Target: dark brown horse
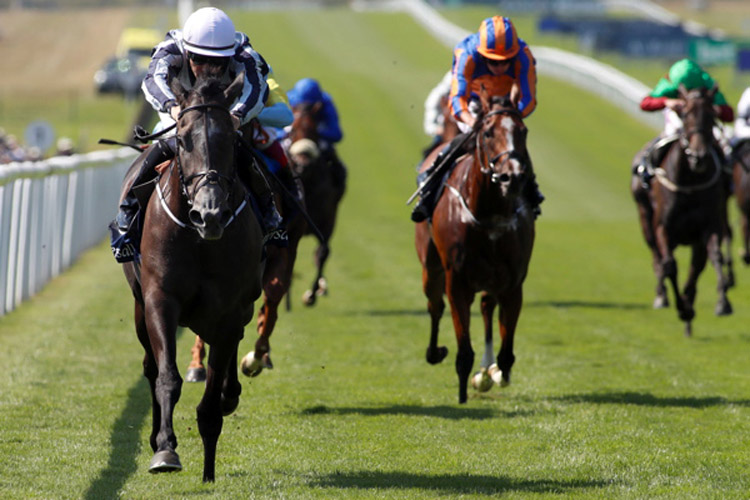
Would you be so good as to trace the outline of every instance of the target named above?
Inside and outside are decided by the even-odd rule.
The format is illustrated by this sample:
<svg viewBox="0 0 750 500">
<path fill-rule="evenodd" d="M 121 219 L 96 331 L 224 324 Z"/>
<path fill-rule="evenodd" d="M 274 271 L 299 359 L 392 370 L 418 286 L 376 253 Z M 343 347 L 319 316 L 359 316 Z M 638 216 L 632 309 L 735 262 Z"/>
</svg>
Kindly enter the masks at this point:
<svg viewBox="0 0 750 500">
<path fill-rule="evenodd" d="M 314 258 L 317 272 L 311 288 L 304 293 L 303 302 L 308 306 L 314 306 L 317 296 L 327 294 L 328 286 L 324 274 L 324 267 L 330 255 L 329 243 L 335 227 L 338 207 L 346 188 L 346 169 L 340 161 L 332 145 L 320 148 L 318 133 L 320 103 L 295 106 L 294 119 L 289 137 L 291 144 L 289 149 L 293 167 L 303 184 L 307 211 L 311 219 L 318 231 L 314 231 L 311 225 L 307 227 L 306 235 L 315 235 L 318 240 Z"/>
<path fill-rule="evenodd" d="M 510 382 L 511 368 L 514 362 L 513 340 L 522 305 L 522 289 L 532 252 L 535 233 L 534 215 L 522 196 L 523 187 L 531 175 L 531 162 L 526 146 L 527 130 L 514 103 L 508 99 L 495 97 L 490 101 L 483 90 L 481 97 L 482 111 L 477 121 L 473 152 L 458 160 L 434 209 L 431 224 L 426 221 L 416 224 L 416 250 L 423 267 L 423 287 L 431 319 L 430 339 L 426 354 L 427 361 L 432 364 L 440 363 L 447 354 L 447 347 L 437 345 L 439 321 L 445 308 L 443 294 L 448 295 L 458 347 L 455 366 L 459 381 L 459 403 L 467 401 L 467 385 L 474 361 L 474 356 L 469 333 L 470 307 L 477 292 L 485 292 L 482 301 L 482 314 L 486 325 L 491 325 L 494 308 L 500 304 L 499 322 L 501 347 L 496 358 L 500 376 L 495 379 L 506 385 Z M 439 147 L 424 160 L 423 169 L 433 163 Z"/>
<path fill-rule="evenodd" d="M 726 192 L 721 181 L 722 167 L 713 145 L 713 128 L 716 116 L 712 103 L 717 88 L 688 90 L 681 86 L 678 97 L 685 102 L 679 113 L 683 126 L 678 138 L 668 148 L 655 173 L 650 190 L 645 190 L 636 175 L 632 180 L 631 190 L 637 203 L 642 230 L 653 257 L 653 265 L 657 280 L 655 307 L 668 303 L 664 282 L 665 278 L 671 283 L 679 317 L 685 324 L 685 333 L 689 336 L 692 332 L 691 322 L 695 315 L 694 304 L 697 280 L 709 258 L 717 273 L 719 298 L 715 311 L 717 315 L 731 314 L 732 309 L 726 295 L 727 279 L 722 270 L 723 258 L 720 247 L 725 223 Z M 679 292 L 674 251 L 678 245 L 689 245 L 692 250 L 691 264 L 683 292 Z"/>
<path fill-rule="evenodd" d="M 743 261 L 746 265 L 750 263 L 750 140 L 746 140 L 737 144 L 733 149 L 732 158 L 734 193 L 740 216 L 740 225 L 742 233 L 743 243 L 743 249 L 741 255 Z"/>
<path fill-rule="evenodd" d="M 266 246 L 267 256 L 263 277 L 263 303 L 258 312 L 257 319 L 257 328 L 258 336 L 253 349 L 241 359 L 241 371 L 247 376 L 254 377 L 260 374 L 264 368 L 273 369 L 273 364 L 270 357 L 270 338 L 277 322 L 279 305 L 291 286 L 292 276 L 297 254 L 298 245 L 307 225 L 298 207 L 289 197 L 277 194 L 276 201 L 281 213 L 284 217 L 288 236 L 288 245 L 284 247 Z M 196 336 L 194 345 L 191 351 L 191 358 L 186 379 L 191 382 L 199 382 L 204 380 L 205 369 L 203 363 L 205 355 L 204 343 L 200 337 Z M 269 181 L 275 193 L 282 193 L 283 187 L 278 177 L 270 177 Z M 288 185 L 287 189 L 295 189 Z"/>
<path fill-rule="evenodd" d="M 261 294 L 262 250 L 262 231 L 248 203 L 248 193 L 238 180 L 234 154 L 235 137 L 229 107 L 242 91 L 243 74 L 227 88 L 215 79 L 199 80 L 191 92 L 186 92 L 177 79 L 173 79 L 172 89 L 182 110 L 177 123 L 177 156 L 162 172 L 146 208 L 141 247 L 141 264 L 129 263 L 122 266 L 135 298 L 135 324 L 138 337 L 145 350 L 143 369 L 151 387 L 153 411 L 150 443 L 154 453 L 149 470 L 155 472 L 182 470 L 172 421 L 174 408 L 180 396 L 182 381 L 176 363 L 176 333 L 178 326 L 189 327 L 211 345 L 204 396 L 197 407 L 197 423 L 204 447 L 203 481 L 214 481 L 217 442 L 222 429 L 223 416 L 232 413 L 238 405 L 241 388 L 237 375 L 237 350 L 245 325 L 252 319 L 254 302 Z M 131 167 L 125 182 L 126 187 L 140 167 L 143 155 Z"/>
</svg>

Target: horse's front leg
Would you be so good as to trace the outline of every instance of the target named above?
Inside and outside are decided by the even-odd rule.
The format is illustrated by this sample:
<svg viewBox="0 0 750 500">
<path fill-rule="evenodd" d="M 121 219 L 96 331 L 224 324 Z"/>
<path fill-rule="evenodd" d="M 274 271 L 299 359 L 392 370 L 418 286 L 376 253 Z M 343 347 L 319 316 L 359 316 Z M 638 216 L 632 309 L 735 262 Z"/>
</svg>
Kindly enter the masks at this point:
<svg viewBox="0 0 750 500">
<path fill-rule="evenodd" d="M 638 213 L 640 226 L 646 243 L 652 253 L 652 264 L 656 280 L 655 298 L 653 304 L 653 309 L 660 309 L 669 307 L 669 302 L 664 283 L 664 276 L 662 268 L 662 257 L 657 246 L 655 233 L 653 225 L 653 209 L 648 191 L 641 184 L 640 176 L 633 175 L 631 179 L 631 189 L 636 205 Z"/>
<path fill-rule="evenodd" d="M 456 277 L 455 272 L 446 271 L 446 291 L 451 307 L 451 311 L 458 348 L 455 365 L 459 381 L 459 403 L 465 403 L 467 399 L 467 386 L 474 359 L 474 352 L 472 348 L 469 330 L 470 324 L 470 307 L 473 300 L 473 294 L 466 283 Z"/>
<path fill-rule="evenodd" d="M 480 392 L 485 392 L 491 389 L 493 382 L 493 375 L 497 374 L 499 384 L 499 370 L 495 361 L 494 356 L 493 333 L 492 328 L 494 311 L 497 305 L 496 299 L 491 295 L 484 293 L 481 298 L 480 307 L 484 325 L 484 352 L 480 366 L 480 371 L 474 374 L 471 380 L 472 386 Z"/>
<path fill-rule="evenodd" d="M 158 374 L 158 370 L 148 334 L 143 306 L 137 299 L 135 303 L 134 313 L 135 325 L 137 336 L 144 349 L 145 353 L 143 361 L 143 372 L 149 383 L 151 393 L 152 405 L 152 429 L 149 440 L 153 452 L 157 450 L 156 438 L 160 428 L 161 416 L 160 403 L 156 396 L 156 379 Z"/>
<path fill-rule="evenodd" d="M 154 418 L 159 417 L 158 431 L 155 421 L 152 431 L 151 442 L 155 452 L 150 464 L 149 471 L 153 473 L 160 472 L 179 471 L 182 467 L 176 450 L 177 442 L 173 427 L 173 412 L 181 394 L 182 381 L 176 363 L 176 336 L 178 312 L 179 308 L 175 302 L 159 293 L 144 294 L 148 299 L 145 308 L 145 321 L 154 358 L 158 372 L 154 384 L 154 399 L 159 409 L 158 414 L 154 409 Z"/>
<path fill-rule="evenodd" d="M 270 357 L 270 338 L 278 318 L 278 307 L 291 284 L 293 266 L 296 253 L 290 248 L 280 249 L 270 258 L 264 273 L 263 281 L 264 301 L 258 312 L 257 328 L 258 336 L 255 343 L 254 350 L 246 354 L 241 361 L 241 367 L 243 374 L 249 377 L 256 377 L 265 369 L 273 369 L 273 364 Z"/>
<path fill-rule="evenodd" d="M 196 409 L 198 426 L 204 447 L 204 459 L 203 482 L 213 482 L 215 478 L 215 466 L 217 442 L 223 428 L 223 415 L 232 411 L 236 408 L 241 387 L 236 377 L 236 359 L 237 347 L 243 334 L 243 327 L 229 329 L 223 327 L 220 341 L 212 344 L 208 359 L 206 386 L 204 394 Z"/>
<path fill-rule="evenodd" d="M 711 261 L 717 274 L 717 291 L 719 296 L 715 311 L 716 316 L 732 315 L 732 307 L 727 296 L 727 290 L 729 289 L 728 278 L 723 272 L 723 258 L 718 234 L 713 234 L 709 237 L 706 249 L 708 253 L 708 257 Z M 695 279 L 697 282 L 697 275 Z"/>
<path fill-rule="evenodd" d="M 502 297 L 501 302 L 501 308 L 499 318 L 499 326 L 501 341 L 501 347 L 497 357 L 497 361 L 501 375 L 500 386 L 505 387 L 509 385 L 511 381 L 511 369 L 515 361 L 514 348 L 514 336 L 522 306 L 523 298 L 522 287 L 520 284 L 518 287 Z"/>
<path fill-rule="evenodd" d="M 427 362 L 434 365 L 440 363 L 447 356 L 448 350 L 446 346 L 438 346 L 439 323 L 445 309 L 445 303 L 443 299 L 445 287 L 445 276 L 443 268 L 434 245 L 430 242 L 424 259 L 422 277 L 423 287 L 423 291 L 427 299 L 427 306 L 430 317 L 430 334 L 426 357 Z"/>
<path fill-rule="evenodd" d="M 689 331 L 690 326 L 689 324 L 695 315 L 691 302 L 684 296 L 680 292 L 677 279 L 678 275 L 677 263 L 674 257 L 673 250 L 669 242 L 664 226 L 660 225 L 656 229 L 655 233 L 657 246 L 662 257 L 661 267 L 664 278 L 669 280 L 675 296 L 676 307 L 678 312 L 678 317 L 683 321 L 687 323 L 685 331 Z"/>
<path fill-rule="evenodd" d="M 202 361 L 205 359 L 205 345 L 202 339 L 196 334 L 194 344 L 191 350 L 191 361 L 188 367 L 185 379 L 186 382 L 203 382 L 206 378 L 206 371 Z"/>
<path fill-rule="evenodd" d="M 303 294 L 303 303 L 307 306 L 313 306 L 315 303 L 318 296 L 327 294 L 327 283 L 323 274 L 323 270 L 326 262 L 330 254 L 330 249 L 326 241 L 319 240 L 319 243 L 316 249 L 314 259 L 317 272 L 316 276 L 312 284 L 310 289 Z M 325 232 L 323 236 L 330 236 L 330 232 Z"/>
</svg>

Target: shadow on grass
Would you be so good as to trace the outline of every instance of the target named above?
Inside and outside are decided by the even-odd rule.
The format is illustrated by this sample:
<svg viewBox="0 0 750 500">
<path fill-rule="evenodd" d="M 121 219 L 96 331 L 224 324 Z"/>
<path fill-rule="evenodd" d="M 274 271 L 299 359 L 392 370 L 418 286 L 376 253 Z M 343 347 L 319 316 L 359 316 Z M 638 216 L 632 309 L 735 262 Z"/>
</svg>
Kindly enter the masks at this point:
<svg viewBox="0 0 750 500">
<path fill-rule="evenodd" d="M 300 414 L 307 416 L 312 415 L 350 415 L 373 416 L 402 415 L 408 416 L 433 417 L 454 420 L 468 419 L 473 420 L 481 420 L 502 417 L 510 417 L 523 416 L 523 412 L 516 411 L 508 412 L 494 409 L 474 408 L 462 408 L 447 406 L 434 406 L 430 407 L 414 405 L 396 405 L 380 407 L 346 407 L 334 408 L 323 405 L 305 408 Z"/>
<path fill-rule="evenodd" d="M 646 309 L 651 309 L 651 305 L 638 303 L 625 303 L 605 302 L 574 300 L 570 301 L 530 301 L 524 303 L 524 307 L 547 307 L 567 309 L 568 308 L 580 308 L 603 309 L 637 310 Z"/>
<path fill-rule="evenodd" d="M 552 398 L 554 400 L 572 403 L 617 404 L 626 404 L 642 406 L 661 407 L 700 408 L 736 405 L 743 406 L 750 406 L 750 400 L 730 400 L 720 397 L 659 397 L 649 393 L 633 392 L 610 392 L 608 393 L 576 394 Z"/>
<path fill-rule="evenodd" d="M 380 489 L 386 490 L 403 489 L 417 489 L 435 491 L 441 494 L 459 495 L 464 494 L 476 494 L 495 495 L 510 492 L 533 493 L 568 493 L 572 491 L 596 488 L 603 488 L 611 485 L 609 481 L 580 480 L 516 479 L 501 476 L 497 477 L 485 475 L 457 474 L 430 475 L 399 472 L 380 472 L 360 471 L 347 473 L 336 473 L 321 477 L 312 482 L 311 486 L 333 488 Z"/>
<path fill-rule="evenodd" d="M 83 498 L 90 500 L 97 500 L 105 498 L 119 498 L 119 494 L 126 479 L 138 470 L 137 458 L 141 449 L 141 429 L 146 418 L 150 414 L 151 404 L 150 390 L 147 379 L 141 376 L 137 383 L 130 388 L 124 410 L 113 424 L 111 434 L 111 449 L 109 461 L 106 467 L 100 471 L 98 477 L 94 480 Z"/>
</svg>

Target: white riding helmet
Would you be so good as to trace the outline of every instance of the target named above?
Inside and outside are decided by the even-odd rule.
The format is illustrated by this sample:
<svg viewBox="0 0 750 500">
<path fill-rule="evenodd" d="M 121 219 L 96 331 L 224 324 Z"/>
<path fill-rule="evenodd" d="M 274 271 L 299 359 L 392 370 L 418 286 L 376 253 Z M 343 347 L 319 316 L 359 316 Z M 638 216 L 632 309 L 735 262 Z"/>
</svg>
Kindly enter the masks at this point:
<svg viewBox="0 0 750 500">
<path fill-rule="evenodd" d="M 198 10 L 191 14 L 185 23 L 183 30 L 183 40 L 186 50 L 193 53 L 211 57 L 228 57 L 235 54 L 235 28 L 233 22 L 222 10 L 212 7 L 206 7 Z"/>
</svg>

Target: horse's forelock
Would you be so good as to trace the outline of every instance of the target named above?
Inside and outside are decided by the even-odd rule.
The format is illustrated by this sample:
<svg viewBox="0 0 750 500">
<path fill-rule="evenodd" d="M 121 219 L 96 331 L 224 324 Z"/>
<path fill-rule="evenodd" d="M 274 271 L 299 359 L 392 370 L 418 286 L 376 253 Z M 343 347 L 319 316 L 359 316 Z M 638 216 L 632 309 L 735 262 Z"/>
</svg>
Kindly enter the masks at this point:
<svg viewBox="0 0 750 500">
<path fill-rule="evenodd" d="M 208 78 L 199 80 L 193 90 L 192 94 L 201 97 L 202 102 L 213 102 L 219 99 L 223 98 L 223 93 L 226 88 L 226 85 L 222 83 L 220 79 L 216 78 Z"/>
</svg>

